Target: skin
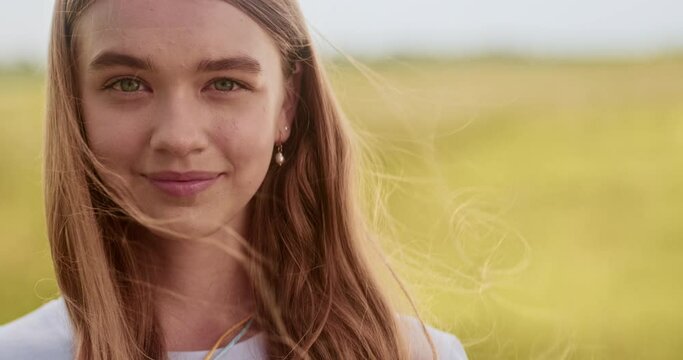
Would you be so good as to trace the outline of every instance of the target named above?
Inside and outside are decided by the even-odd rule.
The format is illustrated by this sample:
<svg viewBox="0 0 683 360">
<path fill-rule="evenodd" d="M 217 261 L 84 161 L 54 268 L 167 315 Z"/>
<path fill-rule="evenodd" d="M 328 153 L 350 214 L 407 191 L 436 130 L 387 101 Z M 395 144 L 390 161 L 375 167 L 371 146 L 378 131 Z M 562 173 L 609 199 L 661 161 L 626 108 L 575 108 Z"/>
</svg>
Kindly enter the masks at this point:
<svg viewBox="0 0 683 360">
<path fill-rule="evenodd" d="M 279 51 L 272 39 L 257 23 L 228 3 L 218 0 L 98 0 L 81 16 L 76 30 L 79 84 L 87 139 L 95 155 L 121 178 L 132 194 L 134 203 L 153 218 L 169 221 L 168 228 L 193 237 L 204 237 L 239 251 L 236 241 L 220 228 L 226 224 L 247 239 L 251 200 L 264 178 L 273 156 L 274 145 L 288 139 L 294 104 L 295 80 L 283 74 Z M 157 306 L 160 323 L 170 351 L 208 350 L 224 331 L 253 311 L 253 303 L 244 273 L 234 258 L 212 246 L 143 231 L 135 236 L 141 236 L 155 250 L 154 267 L 164 270 L 154 274 L 154 283 L 181 295 L 201 301 L 187 301 L 160 293 Z M 194 196 L 178 197 L 168 195 L 152 184 L 147 175 L 159 171 L 198 171 L 215 171 L 221 174 L 211 187 Z M 240 56 L 250 58 L 259 63 L 260 71 L 236 68 L 197 72 L 199 62 Z M 113 52 L 137 58 L 150 65 L 149 69 L 109 60 L 96 67 L 92 64 L 104 54 Z M 104 182 L 114 182 L 114 177 L 103 174 Z"/>
</svg>

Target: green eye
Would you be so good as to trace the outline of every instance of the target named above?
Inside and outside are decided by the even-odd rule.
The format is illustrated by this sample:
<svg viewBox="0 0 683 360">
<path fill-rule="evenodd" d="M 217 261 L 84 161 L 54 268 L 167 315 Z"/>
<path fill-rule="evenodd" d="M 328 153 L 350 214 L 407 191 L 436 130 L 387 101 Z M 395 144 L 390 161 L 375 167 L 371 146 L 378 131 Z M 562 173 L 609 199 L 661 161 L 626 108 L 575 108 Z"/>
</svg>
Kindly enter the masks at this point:
<svg viewBox="0 0 683 360">
<path fill-rule="evenodd" d="M 139 91 L 141 87 L 141 83 L 138 80 L 130 78 L 125 78 L 127 79 L 121 79 L 117 81 L 117 82 L 113 84 L 113 88 L 125 92 L 132 92 Z"/>
<path fill-rule="evenodd" d="M 223 91 L 231 91 L 235 89 L 238 85 L 235 81 L 228 79 L 220 79 L 214 82 L 214 87 L 216 90 Z"/>
</svg>

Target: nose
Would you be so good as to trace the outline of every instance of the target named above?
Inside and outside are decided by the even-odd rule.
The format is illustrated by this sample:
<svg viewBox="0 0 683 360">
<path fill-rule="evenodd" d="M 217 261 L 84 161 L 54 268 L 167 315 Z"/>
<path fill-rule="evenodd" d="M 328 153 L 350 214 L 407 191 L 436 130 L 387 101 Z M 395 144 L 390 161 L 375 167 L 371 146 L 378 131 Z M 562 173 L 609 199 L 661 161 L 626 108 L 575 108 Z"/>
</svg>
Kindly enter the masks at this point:
<svg viewBox="0 0 683 360">
<path fill-rule="evenodd" d="M 169 96 L 163 101 L 159 102 L 157 110 L 154 115 L 153 121 L 154 125 L 150 140 L 150 145 L 153 151 L 172 155 L 176 157 L 185 157 L 193 153 L 201 153 L 207 146 L 208 142 L 207 135 L 203 129 L 204 123 L 201 119 L 202 118 L 201 105 L 190 96 L 185 96 L 182 94 L 177 94 L 173 96 Z"/>
</svg>

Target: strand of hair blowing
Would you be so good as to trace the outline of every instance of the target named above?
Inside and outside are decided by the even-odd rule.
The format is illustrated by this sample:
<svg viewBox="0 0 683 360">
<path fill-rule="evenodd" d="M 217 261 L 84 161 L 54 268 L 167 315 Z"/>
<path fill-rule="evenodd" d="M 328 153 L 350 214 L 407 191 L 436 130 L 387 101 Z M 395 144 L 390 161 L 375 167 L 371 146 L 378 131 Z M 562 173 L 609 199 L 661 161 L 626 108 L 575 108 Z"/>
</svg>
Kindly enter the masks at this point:
<svg viewBox="0 0 683 360">
<path fill-rule="evenodd" d="M 76 20 L 92 1 L 84 0 L 59 0 L 55 2 L 48 62 L 47 102 L 45 132 L 45 159 L 44 176 L 47 229 L 57 280 L 74 329 L 74 350 L 76 359 L 100 360 L 163 359 L 165 355 L 154 316 L 150 289 L 140 285 L 145 279 L 138 268 L 133 251 L 125 236 L 124 227 L 111 220 L 115 218 L 99 200 L 107 198 L 96 185 L 97 177 L 92 167 L 93 155 L 88 149 L 77 103 L 78 91 L 75 70 L 73 33 Z"/>
<path fill-rule="evenodd" d="M 256 252 L 270 261 L 269 272 L 259 276 L 259 268 L 253 267 L 254 288 L 262 292 L 256 296 L 264 327 L 270 329 L 269 350 L 272 359 L 403 359 L 408 357 L 398 329 L 395 316 L 361 254 L 359 242 L 369 240 L 364 235 L 352 179 L 354 160 L 344 122 L 317 55 L 313 49 L 298 6 L 294 1 L 250 1 L 236 0 L 231 2 L 267 29 L 280 47 L 286 69 L 292 69 L 291 63 L 298 62 L 303 65 L 298 106 L 290 140 L 286 145 L 289 160 L 283 167 L 270 172 L 256 197 L 251 240 Z M 263 294 L 272 288 L 272 294 Z"/>
<path fill-rule="evenodd" d="M 337 108 L 329 94 L 323 75 L 311 59 L 310 71 L 304 71 L 301 97 L 309 100 L 296 117 L 291 145 L 287 150 L 290 160 L 263 184 L 255 205 L 253 236 L 252 240 L 257 252 L 275 265 L 262 283 L 256 283 L 254 288 L 273 289 L 274 302 L 259 302 L 261 314 L 270 314 L 266 309 L 276 306 L 286 329 L 283 334 L 274 332 L 269 348 L 272 359 L 406 359 L 393 313 L 385 300 L 358 249 L 357 242 L 364 240 L 355 206 L 351 178 L 353 161 Z M 277 320 L 265 318 L 266 328 L 278 329 Z M 280 341 L 284 337 L 292 337 L 297 347 L 293 350 L 290 341 Z M 311 94 L 312 89 L 322 90 L 322 94 Z"/>
</svg>

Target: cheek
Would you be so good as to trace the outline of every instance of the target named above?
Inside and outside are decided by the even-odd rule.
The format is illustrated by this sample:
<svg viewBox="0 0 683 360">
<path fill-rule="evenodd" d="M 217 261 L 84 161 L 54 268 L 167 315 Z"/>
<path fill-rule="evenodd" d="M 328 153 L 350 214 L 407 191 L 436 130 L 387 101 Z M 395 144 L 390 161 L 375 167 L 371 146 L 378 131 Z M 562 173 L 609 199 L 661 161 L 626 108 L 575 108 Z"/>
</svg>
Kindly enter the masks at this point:
<svg viewBox="0 0 683 360">
<path fill-rule="evenodd" d="M 262 115 L 254 114 L 235 117 L 217 122 L 215 134 L 215 142 L 221 150 L 235 167 L 240 168 L 248 168 L 264 162 L 269 158 L 273 150 L 273 121 L 269 120 L 265 113 Z"/>
<path fill-rule="evenodd" d="M 214 141 L 218 146 L 223 154 L 230 162 L 233 167 L 236 180 L 244 185 L 255 182 L 260 183 L 268 168 L 272 157 L 274 146 L 273 130 L 275 121 L 274 115 L 266 110 L 246 114 L 237 115 L 216 122 L 214 134 Z"/>
<path fill-rule="evenodd" d="M 85 97 L 82 108 L 84 125 L 87 139 L 90 148 L 99 160 L 112 169 L 119 169 L 127 168 L 130 164 L 140 153 L 144 144 L 145 130 L 140 125 L 145 123 L 129 112 L 118 109 L 113 109 L 109 106 L 92 101 Z"/>
</svg>

